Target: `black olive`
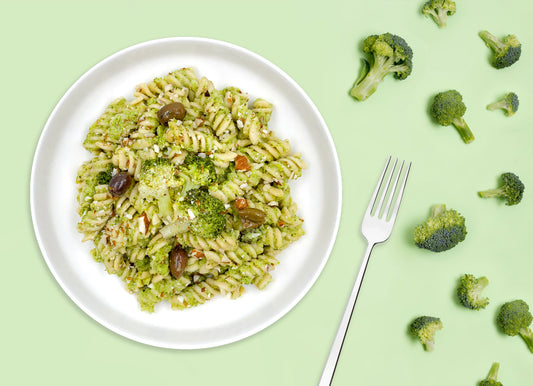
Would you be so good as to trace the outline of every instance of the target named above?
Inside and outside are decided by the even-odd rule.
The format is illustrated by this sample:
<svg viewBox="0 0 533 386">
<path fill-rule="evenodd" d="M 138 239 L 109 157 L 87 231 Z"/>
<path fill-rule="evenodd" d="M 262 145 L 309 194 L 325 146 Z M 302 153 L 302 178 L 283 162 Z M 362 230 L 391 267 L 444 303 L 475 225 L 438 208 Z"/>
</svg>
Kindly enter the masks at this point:
<svg viewBox="0 0 533 386">
<path fill-rule="evenodd" d="M 114 175 L 109 182 L 109 190 L 112 196 L 117 197 L 121 196 L 128 190 L 131 185 L 132 181 L 132 177 L 129 173 L 125 172 L 121 172 Z"/>
<path fill-rule="evenodd" d="M 188 256 L 185 250 L 179 245 L 170 252 L 169 261 L 169 267 L 172 275 L 175 279 L 179 279 L 183 274 L 187 265 L 188 260 Z"/>
<path fill-rule="evenodd" d="M 174 102 L 164 106 L 158 111 L 157 115 L 159 120 L 162 125 L 167 126 L 169 120 L 173 119 L 182 120 L 186 114 L 186 110 L 183 104 L 178 102 Z"/>
</svg>

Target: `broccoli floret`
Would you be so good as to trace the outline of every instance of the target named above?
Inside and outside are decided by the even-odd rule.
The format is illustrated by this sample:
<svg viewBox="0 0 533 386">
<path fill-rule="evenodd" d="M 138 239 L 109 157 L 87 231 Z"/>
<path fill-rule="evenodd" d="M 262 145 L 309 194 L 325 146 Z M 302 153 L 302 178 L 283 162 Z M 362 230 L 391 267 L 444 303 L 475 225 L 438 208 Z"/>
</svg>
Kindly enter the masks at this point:
<svg viewBox="0 0 533 386">
<path fill-rule="evenodd" d="M 462 96 L 457 90 L 450 90 L 448 91 L 438 93 L 435 97 L 431 109 L 431 113 L 436 122 L 443 126 L 449 126 L 453 124 L 455 126 L 464 142 L 468 143 L 472 142 L 475 138 L 469 127 L 463 118 L 466 111 L 466 107 L 462 100 Z"/>
<path fill-rule="evenodd" d="M 495 68 L 500 69 L 505 68 L 510 66 L 519 60 L 521 53 L 521 44 L 515 35 L 508 35 L 501 40 L 492 35 L 487 31 L 481 31 L 479 34 L 485 43 L 493 52 L 492 64 Z"/>
<path fill-rule="evenodd" d="M 169 189 L 174 189 L 180 187 L 180 182 L 176 175 L 176 169 L 169 159 L 163 158 L 150 159 L 143 162 L 139 178 L 139 192 L 142 197 L 151 198 L 157 200 L 159 212 L 159 216 L 163 218 L 172 214 L 172 203 Z"/>
<path fill-rule="evenodd" d="M 422 13 L 427 17 L 431 16 L 436 23 L 441 27 L 445 27 L 447 22 L 447 15 L 453 15 L 456 11 L 456 3 L 451 0 L 428 0 L 424 5 L 422 9 Z"/>
<path fill-rule="evenodd" d="M 502 306 L 497 317 L 497 323 L 504 333 L 510 336 L 520 335 L 526 343 L 531 352 L 533 352 L 533 332 L 529 326 L 530 326 L 533 320 L 533 316 L 529 311 L 529 306 L 524 300 L 515 300 L 506 303 Z"/>
<path fill-rule="evenodd" d="M 415 319 L 409 326 L 409 332 L 414 336 L 418 338 L 424 346 L 426 351 L 433 351 L 434 347 L 434 336 L 437 331 L 443 328 L 443 325 L 440 319 L 436 317 L 426 316 L 420 316 Z"/>
<path fill-rule="evenodd" d="M 497 109 L 501 109 L 505 110 L 506 116 L 510 116 L 514 115 L 517 111 L 519 107 L 519 101 L 518 96 L 514 92 L 510 92 L 505 95 L 502 99 L 488 105 L 487 109 L 492 111 Z"/>
<path fill-rule="evenodd" d="M 375 92 L 379 83 L 390 73 L 394 73 L 396 79 L 402 80 L 408 77 L 412 70 L 412 50 L 402 37 L 388 33 L 380 35 L 371 35 L 365 39 L 363 47 L 364 52 L 370 54 L 370 63 L 363 58 L 363 70 L 350 92 L 352 96 L 361 101 L 365 100 Z"/>
<path fill-rule="evenodd" d="M 181 203 L 181 209 L 185 211 L 188 215 L 189 225 L 189 229 L 195 234 L 203 238 L 212 239 L 220 235 L 226 224 L 225 209 L 223 202 L 212 196 L 207 192 L 201 189 L 194 189 L 187 192 L 185 198 Z"/>
<path fill-rule="evenodd" d="M 489 303 L 489 299 L 480 295 L 482 291 L 489 283 L 488 279 L 484 277 L 477 278 L 470 274 L 465 274 L 460 278 L 459 285 L 457 289 L 457 296 L 462 305 L 473 310 L 479 310 L 485 308 Z"/>
<path fill-rule="evenodd" d="M 183 165 L 181 165 L 180 170 L 183 177 L 183 192 L 213 184 L 216 181 L 217 177 L 215 166 L 212 160 L 207 157 L 202 157 L 192 154 L 188 154 L 185 159 Z"/>
<path fill-rule="evenodd" d="M 105 185 L 109 184 L 110 180 L 111 180 L 114 167 L 114 165 L 113 164 L 109 164 L 107 169 L 99 172 L 96 176 L 96 185 Z"/>
<path fill-rule="evenodd" d="M 441 252 L 452 248 L 465 239 L 466 233 L 465 219 L 456 211 L 452 209 L 447 210 L 445 204 L 441 204 L 433 206 L 431 215 L 426 222 L 416 227 L 414 231 L 414 242 L 418 247 L 430 250 L 434 252 Z"/>
<path fill-rule="evenodd" d="M 485 379 L 479 383 L 479 386 L 503 386 L 503 384 L 497 380 L 499 368 L 499 363 L 495 362 L 492 366 L 486 379 Z"/>
<path fill-rule="evenodd" d="M 518 176 L 510 172 L 501 174 L 502 185 L 497 188 L 478 192 L 479 196 L 485 198 L 496 197 L 500 197 L 506 199 L 506 205 L 514 205 L 518 204 L 522 200 L 523 194 L 525 187 L 521 181 Z"/>
</svg>

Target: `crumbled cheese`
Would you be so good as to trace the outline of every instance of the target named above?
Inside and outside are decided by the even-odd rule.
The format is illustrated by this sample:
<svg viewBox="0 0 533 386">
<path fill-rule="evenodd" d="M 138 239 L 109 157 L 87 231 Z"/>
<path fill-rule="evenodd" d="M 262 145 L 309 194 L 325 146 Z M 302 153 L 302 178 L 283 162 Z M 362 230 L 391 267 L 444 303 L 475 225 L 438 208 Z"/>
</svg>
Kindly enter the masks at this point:
<svg viewBox="0 0 533 386">
<path fill-rule="evenodd" d="M 246 189 L 248 187 L 247 183 L 244 183 L 240 185 L 241 190 L 242 189 Z"/>
<path fill-rule="evenodd" d="M 159 153 L 160 151 L 160 149 L 158 145 L 156 144 L 154 144 L 153 148 L 156 153 Z"/>
<path fill-rule="evenodd" d="M 237 127 L 240 129 L 242 129 L 244 127 L 243 123 L 239 118 L 236 123 L 237 123 Z"/>
<path fill-rule="evenodd" d="M 151 283 L 147 286 L 152 289 L 154 288 L 154 284 L 152 283 Z"/>
<path fill-rule="evenodd" d="M 182 125 L 182 121 L 180 120 L 176 120 L 176 124 L 177 126 L 181 126 Z"/>
<path fill-rule="evenodd" d="M 118 173 L 118 169 L 114 168 L 113 169 L 111 173 L 112 176 L 114 176 Z"/>
<path fill-rule="evenodd" d="M 125 213 L 124 217 L 126 217 L 126 218 L 131 220 L 133 218 L 132 214 L 128 213 Z"/>
<path fill-rule="evenodd" d="M 204 153 L 198 153 L 198 157 L 202 158 L 206 158 L 206 154 Z"/>
<path fill-rule="evenodd" d="M 189 219 L 192 220 L 196 217 L 193 211 L 190 208 L 186 211 L 188 211 Z"/>
<path fill-rule="evenodd" d="M 229 209 L 230 207 L 230 205 L 228 204 L 224 204 L 225 209 Z"/>
<path fill-rule="evenodd" d="M 274 206 L 278 206 L 278 203 L 275 201 L 270 201 L 267 205 L 272 207 Z"/>
</svg>

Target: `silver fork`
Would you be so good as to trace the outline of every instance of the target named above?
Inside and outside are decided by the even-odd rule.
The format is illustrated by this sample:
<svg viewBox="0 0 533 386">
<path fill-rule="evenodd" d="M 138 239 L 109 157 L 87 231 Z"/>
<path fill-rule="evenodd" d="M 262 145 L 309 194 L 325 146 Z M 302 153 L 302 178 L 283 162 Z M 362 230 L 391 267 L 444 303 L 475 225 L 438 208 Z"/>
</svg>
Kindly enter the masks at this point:
<svg viewBox="0 0 533 386">
<path fill-rule="evenodd" d="M 402 161 L 399 170 L 395 170 L 399 159 L 395 160 L 386 182 L 382 189 L 382 184 L 389 168 L 390 162 L 392 157 L 389 156 L 364 216 L 361 229 L 363 235 L 367 241 L 367 247 L 349 299 L 334 340 L 321 377 L 319 382 L 319 386 L 329 386 L 331 383 L 354 308 L 370 256 L 372 250 L 375 244 L 383 242 L 387 240 L 391 234 L 392 230 L 400 205 L 411 166 L 411 162 L 409 162 L 399 189 L 397 195 L 396 190 L 400 177 L 404 168 L 405 161 Z M 396 175 L 392 188 L 389 189 L 393 175 Z M 391 209 L 392 199 L 396 194 L 396 198 L 393 208 Z M 389 191 L 387 202 L 383 210 L 383 204 L 387 195 Z M 381 193 L 378 201 L 378 195 L 381 189 Z"/>
</svg>

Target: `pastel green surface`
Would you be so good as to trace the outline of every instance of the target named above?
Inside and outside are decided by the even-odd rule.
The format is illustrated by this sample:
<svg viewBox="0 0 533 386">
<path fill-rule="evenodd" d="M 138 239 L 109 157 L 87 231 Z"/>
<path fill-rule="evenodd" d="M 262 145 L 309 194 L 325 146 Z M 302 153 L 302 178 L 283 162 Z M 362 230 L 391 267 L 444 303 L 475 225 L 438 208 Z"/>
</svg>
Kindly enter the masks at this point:
<svg viewBox="0 0 533 386">
<path fill-rule="evenodd" d="M 505 385 L 532 385 L 533 356 L 519 337 L 507 337 L 498 331 L 494 322 L 497 310 L 504 301 L 521 298 L 533 305 L 533 260 L 530 243 L 533 226 L 533 149 L 532 106 L 533 31 L 530 20 L 533 4 L 525 1 L 457 1 L 457 11 L 444 30 L 420 14 L 421 1 L 393 0 L 337 0 L 314 4 L 303 1 L 238 2 L 114 1 L 72 2 L 54 0 L 5 4 L 3 13 L 8 16 L 0 26 L 4 57 L 0 64 L 4 77 L 1 95 L 3 109 L 3 210 L 2 233 L 3 256 L 2 375 L 5 384 L 126 384 L 311 385 L 317 383 L 366 245 L 359 232 L 362 215 L 388 153 L 412 160 L 414 165 L 395 229 L 390 240 L 374 249 L 334 380 L 334 385 L 474 385 L 486 375 L 493 361 L 501 362 L 500 379 Z M 142 41 L 171 36 L 199 36 L 223 40 L 248 48 L 277 64 L 300 84 L 321 111 L 335 140 L 343 173 L 343 215 L 336 245 L 323 273 L 306 297 L 285 317 L 257 335 L 224 347 L 193 351 L 163 350 L 132 342 L 105 329 L 82 312 L 60 288 L 46 266 L 34 237 L 29 208 L 29 180 L 33 151 L 50 112 L 69 86 L 90 67 L 114 52 Z M 403 36 L 414 50 L 414 73 L 403 82 L 388 77 L 365 103 L 357 102 L 347 95 L 359 72 L 362 40 L 369 34 L 388 32 Z M 427 217 L 431 205 L 441 202 L 460 211 L 467 218 L 468 238 L 453 250 L 434 255 L 412 244 L 412 229 Z M 440 127 L 430 121 L 427 111 L 430 98 L 437 92 L 452 88 L 461 91 L 468 109 L 465 116 L 477 140 L 466 146 L 452 127 Z M 489 51 L 477 34 L 484 28 L 499 36 L 514 32 L 523 43 L 522 59 L 509 69 L 497 70 L 489 65 Z M 485 291 L 492 301 L 485 311 L 474 312 L 461 307 L 453 296 L 457 278 L 464 273 L 487 276 L 491 282 Z M 496 200 L 477 198 L 476 191 L 495 186 L 499 174 L 510 170 L 520 176 L 527 187 L 522 204 L 511 208 Z M 441 317 L 445 328 L 437 333 L 435 351 L 429 354 L 406 333 L 409 322 L 421 313 Z M 518 93 L 521 105 L 517 114 L 509 119 L 501 111 L 489 112 L 484 107 L 509 91 Z"/>
</svg>

